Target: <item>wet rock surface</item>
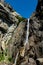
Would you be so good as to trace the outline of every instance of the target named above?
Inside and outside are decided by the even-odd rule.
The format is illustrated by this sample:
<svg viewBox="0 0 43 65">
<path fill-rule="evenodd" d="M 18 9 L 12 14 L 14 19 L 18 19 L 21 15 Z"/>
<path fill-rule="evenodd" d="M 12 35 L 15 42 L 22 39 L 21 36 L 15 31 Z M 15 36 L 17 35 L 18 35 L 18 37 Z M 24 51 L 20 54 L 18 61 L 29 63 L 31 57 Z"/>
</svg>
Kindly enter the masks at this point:
<svg viewBox="0 0 43 65">
<path fill-rule="evenodd" d="M 38 0 L 38 4 L 36 10 L 36 12 L 34 12 L 30 19 L 29 28 L 29 39 L 28 42 L 29 40 L 28 44 L 28 46 L 27 44 L 25 48 L 24 45 L 26 38 L 27 24 L 27 20 L 23 18 L 17 13 L 12 9 L 10 5 L 6 3 L 2 0 L 0 0 L 0 65 L 27 65 L 25 64 L 30 65 L 43 65 L 43 1 L 42 0 Z M 18 52 L 18 56 L 17 54 Z M 17 55 L 17 59 L 16 57 Z M 16 59 L 16 63 L 15 61 Z"/>
</svg>

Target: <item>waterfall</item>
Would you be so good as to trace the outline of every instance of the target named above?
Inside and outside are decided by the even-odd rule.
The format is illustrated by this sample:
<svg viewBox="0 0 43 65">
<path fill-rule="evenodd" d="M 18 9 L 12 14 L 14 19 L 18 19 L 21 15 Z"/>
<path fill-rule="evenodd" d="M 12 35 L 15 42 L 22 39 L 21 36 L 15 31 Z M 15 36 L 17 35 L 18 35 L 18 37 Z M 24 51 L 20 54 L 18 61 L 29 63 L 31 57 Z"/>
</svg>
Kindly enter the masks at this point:
<svg viewBox="0 0 43 65">
<path fill-rule="evenodd" d="M 27 43 L 28 45 L 28 41 L 29 31 L 29 20 L 28 18 L 27 27 L 26 38 L 24 45 L 25 48 Z M 16 64 L 18 57 L 19 52 L 18 52 L 15 59 L 14 65 L 16 65 Z M 25 51 L 25 49 L 23 49 L 24 51 Z M 24 53 L 26 52 L 24 52 L 22 52 Z M 23 56 L 24 56 L 25 55 L 23 55 Z"/>
<path fill-rule="evenodd" d="M 26 39 L 24 43 L 24 48 L 23 48 L 21 56 L 25 57 L 24 56 L 26 47 L 28 46 L 29 47 L 28 39 L 29 35 L 29 20 L 28 18 L 27 27 L 26 38 Z"/>
<path fill-rule="evenodd" d="M 27 46 L 25 45 L 29 43 L 28 42 L 29 30 L 29 18 L 27 24 L 27 29 L 26 38 L 24 46 Z"/>
<path fill-rule="evenodd" d="M 18 52 L 15 59 L 14 65 L 16 65 L 19 53 L 20 52 Z"/>
</svg>

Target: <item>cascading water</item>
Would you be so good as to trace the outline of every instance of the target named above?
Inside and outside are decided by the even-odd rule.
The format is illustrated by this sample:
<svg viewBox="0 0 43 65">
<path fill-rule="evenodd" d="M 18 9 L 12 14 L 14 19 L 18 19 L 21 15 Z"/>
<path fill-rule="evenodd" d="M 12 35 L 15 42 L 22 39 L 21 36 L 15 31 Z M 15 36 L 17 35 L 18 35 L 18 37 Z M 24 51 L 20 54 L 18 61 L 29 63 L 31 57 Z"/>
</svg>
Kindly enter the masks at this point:
<svg viewBox="0 0 43 65">
<path fill-rule="evenodd" d="M 13 65 L 16 65 L 19 53 L 19 51 L 16 56 L 15 61 Z"/>
<path fill-rule="evenodd" d="M 25 42 L 24 43 L 24 47 L 22 51 L 21 56 L 25 57 L 24 56 L 26 47 L 28 46 L 29 47 L 28 39 L 29 35 L 29 20 L 28 18 L 27 27 L 26 38 Z"/>
<path fill-rule="evenodd" d="M 29 43 L 28 42 L 29 30 L 29 18 L 27 24 L 27 29 L 26 38 L 24 46 L 27 46 L 25 45 Z"/>
<path fill-rule="evenodd" d="M 23 48 L 24 51 L 22 51 L 23 55 L 23 57 L 25 53 L 25 48 L 28 43 L 28 39 L 29 33 L 29 18 L 27 24 L 27 28 L 26 39 L 24 45 L 24 50 Z M 18 58 L 19 52 L 18 52 L 15 59 L 14 65 L 16 65 L 17 60 Z"/>
</svg>

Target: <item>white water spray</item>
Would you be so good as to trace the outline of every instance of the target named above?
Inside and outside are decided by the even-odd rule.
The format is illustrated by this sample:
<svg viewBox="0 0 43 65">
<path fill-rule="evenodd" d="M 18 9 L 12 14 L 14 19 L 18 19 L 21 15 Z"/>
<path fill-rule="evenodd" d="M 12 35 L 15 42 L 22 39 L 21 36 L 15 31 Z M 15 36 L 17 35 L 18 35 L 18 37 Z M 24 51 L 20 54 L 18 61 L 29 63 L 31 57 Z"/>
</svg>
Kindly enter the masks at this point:
<svg viewBox="0 0 43 65">
<path fill-rule="evenodd" d="M 25 45 L 29 43 L 28 42 L 29 30 L 29 20 L 28 18 L 27 27 L 26 39 L 24 46 L 27 46 Z"/>
</svg>

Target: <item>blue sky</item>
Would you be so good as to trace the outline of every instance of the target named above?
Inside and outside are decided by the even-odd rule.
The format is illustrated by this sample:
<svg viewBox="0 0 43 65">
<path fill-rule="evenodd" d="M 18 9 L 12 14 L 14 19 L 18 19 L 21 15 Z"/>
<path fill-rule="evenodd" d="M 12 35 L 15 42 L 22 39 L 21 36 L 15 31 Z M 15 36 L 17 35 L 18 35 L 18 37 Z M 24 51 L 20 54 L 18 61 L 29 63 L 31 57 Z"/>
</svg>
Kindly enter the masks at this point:
<svg viewBox="0 0 43 65">
<path fill-rule="evenodd" d="M 13 9 L 17 11 L 22 17 L 26 18 L 30 18 L 30 17 L 34 11 L 35 11 L 38 0 L 4 0 L 11 5 Z"/>
</svg>

